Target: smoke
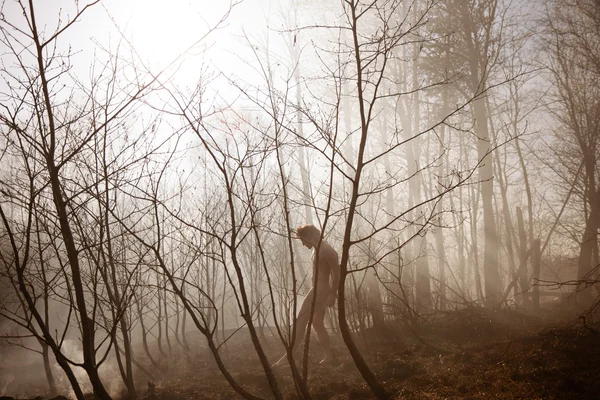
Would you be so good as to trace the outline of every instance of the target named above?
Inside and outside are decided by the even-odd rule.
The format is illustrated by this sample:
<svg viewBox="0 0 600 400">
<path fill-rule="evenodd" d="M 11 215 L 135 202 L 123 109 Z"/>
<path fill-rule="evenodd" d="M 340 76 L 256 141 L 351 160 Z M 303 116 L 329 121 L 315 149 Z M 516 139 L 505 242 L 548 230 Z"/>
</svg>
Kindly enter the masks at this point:
<svg viewBox="0 0 600 400">
<path fill-rule="evenodd" d="M 5 396 L 6 394 L 6 390 L 9 385 L 13 380 L 14 382 L 14 377 L 13 375 L 9 375 L 5 378 L 6 380 L 6 382 L 2 384 L 2 386 L 0 392 L 0 396 Z"/>
<path fill-rule="evenodd" d="M 125 387 L 123 383 L 114 358 L 110 357 L 102 364 L 99 370 L 101 380 L 109 394 L 114 397 L 123 391 Z M 62 349 L 63 353 L 69 358 L 75 362 L 79 363 L 83 361 L 83 350 L 79 342 L 71 339 L 64 341 Z M 84 369 L 80 367 L 72 367 L 75 376 L 84 393 L 91 393 L 93 389 L 86 373 Z M 76 399 L 75 395 L 69 382 L 65 374 L 60 369 L 60 387 L 69 389 L 67 396 L 72 399 Z M 55 370 L 60 368 L 56 362 L 53 367 Z M 99 354 L 103 354 L 102 349 L 100 349 Z"/>
<path fill-rule="evenodd" d="M 0 348 L 0 396 L 9 396 L 17 398 L 32 398 L 50 393 L 42 357 L 39 353 L 25 351 L 22 347 L 6 346 Z M 111 354 L 100 368 L 100 377 L 107 391 L 114 397 L 118 397 L 125 389 L 115 358 Z M 58 393 L 72 399 L 77 399 L 66 375 L 51 352 L 50 356 L 51 368 Z M 74 362 L 79 363 L 83 361 L 81 343 L 76 337 L 64 341 L 61 348 L 63 354 Z M 84 369 L 80 367 L 70 366 L 81 388 L 84 393 L 91 393 L 93 389 Z M 35 348 L 35 342 L 27 342 L 31 348 Z M 99 354 L 103 355 L 106 348 L 102 348 Z"/>
<path fill-rule="evenodd" d="M 0 396 L 11 396 L 17 398 L 28 398 L 43 394 L 47 392 L 48 387 L 43 367 L 41 354 L 25 351 L 22 347 L 16 346 L 0 346 Z M 22 345 L 31 345 L 31 341 L 24 340 Z"/>
</svg>

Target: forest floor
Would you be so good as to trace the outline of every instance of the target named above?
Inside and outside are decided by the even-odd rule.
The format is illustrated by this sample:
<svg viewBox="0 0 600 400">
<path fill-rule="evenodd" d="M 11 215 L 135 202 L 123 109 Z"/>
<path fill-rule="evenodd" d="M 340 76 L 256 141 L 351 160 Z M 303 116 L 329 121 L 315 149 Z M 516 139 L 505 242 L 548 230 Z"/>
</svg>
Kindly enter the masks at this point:
<svg viewBox="0 0 600 400">
<path fill-rule="evenodd" d="M 470 309 L 450 313 L 416 332 L 407 333 L 400 329 L 390 329 L 385 334 L 369 332 L 356 340 L 367 362 L 379 380 L 396 399 L 600 399 L 600 337 L 598 332 L 573 323 L 558 323 L 555 315 L 548 314 L 548 318 L 534 317 L 513 312 Z M 318 365 L 321 353 L 315 336 L 311 340 L 314 348 L 309 359 L 309 390 L 314 399 L 370 399 L 374 397 L 358 372 L 339 335 L 332 334 L 332 346 L 337 356 L 336 362 L 328 365 Z M 196 399 L 239 399 L 205 354 L 202 361 L 181 359 L 177 365 L 172 365 L 164 380 L 153 390 L 146 394 L 146 398 L 165 400 Z M 226 362 L 236 380 L 250 392 L 263 397 L 271 397 L 269 387 L 249 340 L 235 340 L 235 335 L 225 353 Z M 297 399 L 289 366 L 276 367 L 276 374 L 282 391 L 287 399 Z M 282 353 L 282 348 L 274 345 L 265 347 L 270 358 L 275 361 Z"/>
<path fill-rule="evenodd" d="M 545 317 L 527 315 L 515 312 L 468 309 L 448 313 L 415 331 L 392 327 L 384 333 L 371 331 L 355 339 L 369 366 L 394 399 L 600 399 L 600 337 L 598 332 L 575 321 L 570 323 L 558 322 L 556 313 L 547 312 Z M 174 352 L 157 379 L 151 381 L 138 371 L 138 393 L 142 399 L 152 400 L 217 399 L 240 399 L 218 371 L 199 335 L 190 333 L 186 336 L 192 350 L 177 357 Z M 374 397 L 358 372 L 339 334 L 332 333 L 332 346 L 336 355 L 336 362 L 326 365 L 317 364 L 321 354 L 316 337 L 311 338 L 311 353 L 309 357 L 309 389 L 313 399 L 370 399 Z M 224 362 L 236 381 L 252 394 L 267 398 L 273 398 L 251 343 L 244 330 L 240 330 L 226 344 L 222 350 Z M 286 399 L 297 399 L 289 366 L 275 368 L 280 388 Z M 265 333 L 265 349 L 270 360 L 276 361 L 284 350 L 271 333 Z"/>
</svg>

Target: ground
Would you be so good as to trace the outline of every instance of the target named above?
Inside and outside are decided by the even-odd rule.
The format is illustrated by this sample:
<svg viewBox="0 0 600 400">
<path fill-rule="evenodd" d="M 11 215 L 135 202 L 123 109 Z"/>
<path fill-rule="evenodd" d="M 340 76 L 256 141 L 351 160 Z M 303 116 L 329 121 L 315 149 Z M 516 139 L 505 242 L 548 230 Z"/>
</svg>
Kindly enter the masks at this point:
<svg viewBox="0 0 600 400">
<path fill-rule="evenodd" d="M 355 338 L 363 355 L 377 377 L 395 399 L 600 399 L 600 339 L 596 330 L 577 321 L 559 322 L 550 314 L 547 318 L 514 312 L 469 309 L 448 313 L 427 324 L 414 328 L 393 324 L 383 331 L 370 330 Z M 221 376 L 197 334 L 189 333 L 187 338 L 193 350 L 183 354 L 174 351 L 163 372 L 153 371 L 155 378 L 151 380 L 138 372 L 140 397 L 153 400 L 214 399 L 240 399 Z M 373 395 L 359 374 L 339 335 L 332 332 L 333 347 L 337 357 L 335 364 L 324 366 L 317 364 L 320 353 L 315 337 L 309 360 L 309 389 L 314 399 L 372 399 Z M 225 363 L 236 380 L 247 390 L 262 397 L 269 398 L 270 390 L 249 340 L 242 329 L 222 349 Z M 298 399 L 288 366 L 276 368 L 277 379 L 286 399 Z M 276 360 L 283 350 L 267 331 L 264 340 L 267 344 L 265 348 L 270 360 Z"/>
<path fill-rule="evenodd" d="M 471 309 L 449 313 L 435 322 L 408 333 L 406 328 L 392 327 L 382 334 L 372 330 L 357 338 L 362 353 L 378 378 L 393 395 L 393 399 L 600 399 L 600 339 L 595 331 L 574 323 L 549 323 L 543 318 L 512 312 Z M 317 363 L 320 353 L 317 343 L 309 362 L 309 389 L 315 399 L 372 399 L 373 395 L 360 376 L 340 337 L 334 336 L 333 346 L 338 357 L 335 364 L 323 367 Z M 209 362 L 187 361 L 181 359 L 164 380 L 147 396 L 165 400 L 194 399 L 232 399 L 239 398 Z M 229 344 L 227 362 L 237 381 L 254 394 L 269 397 L 269 387 L 260 370 L 260 364 L 248 342 L 234 340 Z M 275 369 L 286 399 L 297 399 L 288 366 Z M 267 353 L 273 361 L 282 353 L 277 346 L 267 346 Z"/>
</svg>

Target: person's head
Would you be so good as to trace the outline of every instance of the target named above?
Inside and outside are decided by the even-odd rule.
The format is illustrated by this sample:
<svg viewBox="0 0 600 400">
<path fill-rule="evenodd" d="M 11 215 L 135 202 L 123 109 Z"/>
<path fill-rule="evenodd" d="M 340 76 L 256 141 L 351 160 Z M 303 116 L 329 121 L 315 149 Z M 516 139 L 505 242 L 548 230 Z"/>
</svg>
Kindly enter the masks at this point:
<svg viewBox="0 0 600 400">
<path fill-rule="evenodd" d="M 316 246 L 319 241 L 321 234 L 320 230 L 311 224 L 307 224 L 309 225 L 299 226 L 296 230 L 296 234 L 301 241 L 303 245 L 309 249 Z"/>
</svg>

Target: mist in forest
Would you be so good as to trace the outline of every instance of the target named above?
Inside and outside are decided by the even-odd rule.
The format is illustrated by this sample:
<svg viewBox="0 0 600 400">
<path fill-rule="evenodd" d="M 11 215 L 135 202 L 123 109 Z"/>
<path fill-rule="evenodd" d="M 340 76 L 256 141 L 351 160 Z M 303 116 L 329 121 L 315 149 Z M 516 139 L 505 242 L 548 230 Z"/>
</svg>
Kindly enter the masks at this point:
<svg viewBox="0 0 600 400">
<path fill-rule="evenodd" d="M 34 1 L 6 0 L 0 8 L 0 396 L 86 399 L 91 392 L 97 399 L 270 398 L 424 398 L 489 398 L 495 394 L 525 398 L 560 398 L 565 393 L 590 396 L 599 389 L 593 374 L 579 374 L 568 354 L 586 355 L 581 371 L 594 371 L 600 352 L 592 337 L 598 329 L 600 196 L 600 4 L 592 0 L 512 1 L 493 0 L 285 1 Z"/>
</svg>

